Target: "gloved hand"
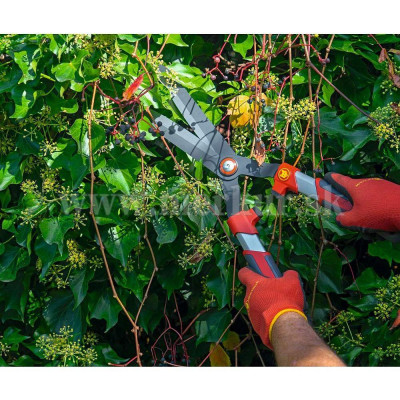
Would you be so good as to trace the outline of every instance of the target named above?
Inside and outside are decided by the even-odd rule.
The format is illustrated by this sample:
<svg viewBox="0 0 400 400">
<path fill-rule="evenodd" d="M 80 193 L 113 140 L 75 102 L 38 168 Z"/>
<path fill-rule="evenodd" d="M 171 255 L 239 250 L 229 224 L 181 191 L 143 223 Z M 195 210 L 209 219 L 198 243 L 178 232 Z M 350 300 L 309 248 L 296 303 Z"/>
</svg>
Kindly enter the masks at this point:
<svg viewBox="0 0 400 400">
<path fill-rule="evenodd" d="M 400 185 L 378 178 L 355 179 L 336 173 L 329 173 L 324 176 L 324 180 L 331 184 L 336 190 L 343 194 L 352 202 L 353 206 L 349 211 L 343 212 L 337 215 L 336 220 L 338 224 L 349 229 L 363 231 L 375 231 L 396 232 L 400 231 Z"/>
<path fill-rule="evenodd" d="M 238 276 L 240 281 L 246 286 L 246 293 L 244 303 L 254 330 L 259 335 L 266 346 L 272 349 L 271 338 L 272 328 L 278 317 L 287 312 L 295 312 L 307 319 L 303 311 L 305 303 L 304 296 L 299 276 L 297 272 L 293 270 L 286 271 L 281 278 L 266 278 L 254 272 L 247 268 L 242 268 L 239 272 Z"/>
</svg>

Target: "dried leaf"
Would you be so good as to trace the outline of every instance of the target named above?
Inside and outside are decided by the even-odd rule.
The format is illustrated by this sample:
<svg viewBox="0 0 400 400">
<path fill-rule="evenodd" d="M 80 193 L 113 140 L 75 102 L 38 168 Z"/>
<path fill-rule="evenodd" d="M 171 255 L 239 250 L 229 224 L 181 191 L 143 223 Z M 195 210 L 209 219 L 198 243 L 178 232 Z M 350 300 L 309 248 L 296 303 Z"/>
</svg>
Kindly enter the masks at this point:
<svg viewBox="0 0 400 400">
<path fill-rule="evenodd" d="M 400 115 L 400 103 L 396 105 L 397 104 L 391 103 L 390 105 L 393 110 L 398 114 Z"/>
<path fill-rule="evenodd" d="M 379 63 L 381 63 L 385 61 L 388 57 L 386 49 L 382 48 L 381 52 L 380 53 L 379 60 L 378 58 Z"/>
<path fill-rule="evenodd" d="M 141 74 L 129 87 L 123 94 L 123 100 L 127 101 L 130 100 L 139 87 L 143 81 L 144 77 L 144 74 Z"/>
<path fill-rule="evenodd" d="M 399 326 L 400 326 L 400 310 L 399 308 L 397 315 L 397 316 L 390 329 L 392 330 L 393 329 Z"/>
<path fill-rule="evenodd" d="M 400 76 L 396 74 L 391 74 L 393 75 L 389 75 L 389 77 L 392 81 L 394 85 L 398 88 L 400 88 Z"/>
<path fill-rule="evenodd" d="M 400 76 L 395 73 L 395 68 L 393 63 L 388 57 L 388 64 L 389 62 L 388 69 L 388 74 L 389 78 L 397 88 L 400 88 Z"/>
<path fill-rule="evenodd" d="M 212 343 L 211 345 L 210 343 L 210 362 L 212 367 L 218 367 L 231 366 L 231 362 L 229 357 L 227 353 L 224 350 L 221 345 Z"/>
<path fill-rule="evenodd" d="M 229 331 L 227 337 L 222 343 L 226 350 L 233 350 L 239 345 L 240 341 L 239 335 L 235 332 L 231 331 Z M 240 351 L 240 347 L 236 350 Z"/>
<path fill-rule="evenodd" d="M 254 156 L 258 164 L 259 165 L 260 165 L 265 161 L 266 155 L 265 146 L 263 142 L 261 140 L 260 142 L 256 142 L 254 152 Z"/>
<path fill-rule="evenodd" d="M 191 264 L 196 264 L 200 262 L 204 257 L 205 256 L 198 252 L 194 252 L 190 257 L 188 260 Z"/>
<path fill-rule="evenodd" d="M 388 51 L 394 54 L 400 55 L 400 50 L 398 49 L 392 49 L 394 48 L 391 49 Z"/>
</svg>

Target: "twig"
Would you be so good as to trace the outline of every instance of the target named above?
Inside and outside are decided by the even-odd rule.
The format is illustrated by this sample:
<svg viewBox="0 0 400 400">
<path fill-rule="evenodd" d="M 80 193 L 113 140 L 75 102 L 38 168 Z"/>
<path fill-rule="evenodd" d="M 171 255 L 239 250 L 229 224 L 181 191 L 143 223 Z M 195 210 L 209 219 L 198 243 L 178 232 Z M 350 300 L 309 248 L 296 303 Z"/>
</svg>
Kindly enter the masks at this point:
<svg viewBox="0 0 400 400">
<path fill-rule="evenodd" d="M 223 332 L 215 344 L 214 348 L 213 348 L 198 366 L 201 367 L 214 351 L 219 343 L 220 343 L 225 334 L 233 324 L 239 315 L 241 315 L 241 312 L 244 307 L 244 304 L 238 311 L 230 322 L 230 323 Z"/>
<path fill-rule="evenodd" d="M 112 275 L 110 270 L 105 252 L 105 250 L 94 212 L 94 184 L 95 178 L 93 160 L 92 135 L 91 136 L 94 104 L 97 88 L 97 82 L 93 86 L 93 92 L 91 102 L 91 106 L 88 121 L 88 123 L 89 156 L 91 178 L 90 191 L 90 214 L 92 218 L 98 240 L 109 282 L 112 290 L 113 296 L 119 304 L 125 314 L 133 327 L 132 331 L 134 334 L 136 347 L 137 359 L 138 366 L 142 366 L 140 358 L 140 348 L 138 338 L 138 327 L 131 317 L 129 313 L 119 297 L 115 288 Z"/>
<path fill-rule="evenodd" d="M 312 69 L 324 80 L 341 96 L 347 101 L 361 113 L 365 116 L 379 125 L 380 121 L 372 117 L 365 111 L 358 106 L 349 98 L 333 84 L 330 80 L 325 77 L 311 61 L 307 61 L 307 66 L 308 66 Z"/>
</svg>

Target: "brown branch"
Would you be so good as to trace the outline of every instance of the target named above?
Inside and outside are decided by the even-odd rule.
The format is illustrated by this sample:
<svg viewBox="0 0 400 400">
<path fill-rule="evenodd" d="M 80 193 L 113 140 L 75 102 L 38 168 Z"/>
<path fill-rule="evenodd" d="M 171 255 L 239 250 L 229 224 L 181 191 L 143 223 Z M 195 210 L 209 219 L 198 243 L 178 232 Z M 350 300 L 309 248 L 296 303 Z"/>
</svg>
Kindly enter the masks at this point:
<svg viewBox="0 0 400 400">
<path fill-rule="evenodd" d="M 312 302 L 311 306 L 310 315 L 311 321 L 313 318 L 314 310 L 315 306 L 316 292 L 319 274 L 321 263 L 322 255 L 324 248 L 324 241 L 322 241 L 320 245 L 320 249 L 319 254 L 316 271 L 314 279 L 314 283 L 312 297 Z"/>
<path fill-rule="evenodd" d="M 93 86 L 93 92 L 90 111 L 88 121 L 88 129 L 89 151 L 89 157 L 91 178 L 90 191 L 90 214 L 92 218 L 98 240 L 106 271 L 113 295 L 130 322 L 133 328 L 132 331 L 134 335 L 135 339 L 137 358 L 137 362 L 139 366 L 142 366 L 140 358 L 140 348 L 138 338 L 138 327 L 132 318 L 119 297 L 115 288 L 112 275 L 109 267 L 105 250 L 94 212 L 94 184 L 95 178 L 93 160 L 92 135 L 91 136 L 94 104 L 97 88 L 97 82 Z"/>
<path fill-rule="evenodd" d="M 147 300 L 150 288 L 153 281 L 158 268 L 156 260 L 152 246 L 148 237 L 148 226 L 146 218 L 144 220 L 145 231 L 144 234 L 144 238 L 146 242 L 150 252 L 152 258 L 153 264 L 153 270 L 148 284 L 143 298 L 139 306 L 135 319 L 135 324 L 137 324 L 139 317 L 145 302 Z M 146 185 L 146 181 L 144 165 L 144 159 L 143 152 L 138 144 L 138 148 L 140 152 L 141 159 L 142 181 L 142 192 L 144 197 Z M 146 207 L 148 204 L 143 205 Z"/>
</svg>

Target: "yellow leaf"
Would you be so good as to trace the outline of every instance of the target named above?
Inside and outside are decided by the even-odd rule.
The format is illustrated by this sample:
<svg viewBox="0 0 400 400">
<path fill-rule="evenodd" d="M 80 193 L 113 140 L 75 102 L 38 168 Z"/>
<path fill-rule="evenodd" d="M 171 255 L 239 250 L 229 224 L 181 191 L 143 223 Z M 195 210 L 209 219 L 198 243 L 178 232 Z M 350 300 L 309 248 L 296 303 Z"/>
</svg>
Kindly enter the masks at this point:
<svg viewBox="0 0 400 400">
<path fill-rule="evenodd" d="M 230 359 L 229 357 L 222 347 L 223 346 L 213 344 L 210 344 L 210 362 L 212 367 L 232 366 L 231 365 Z"/>
<path fill-rule="evenodd" d="M 257 121 L 261 114 L 261 110 L 260 103 L 253 100 L 251 104 L 248 104 L 249 96 L 243 95 L 239 95 L 232 99 L 231 100 L 228 105 L 227 114 L 230 115 L 230 122 L 233 128 L 239 128 L 244 127 L 248 125 L 253 125 L 256 117 Z M 264 93 L 260 95 L 261 99 L 264 99 L 266 105 L 271 105 L 271 99 L 267 98 Z"/>
<path fill-rule="evenodd" d="M 227 337 L 222 343 L 226 350 L 233 350 L 239 345 L 240 341 L 239 335 L 235 332 L 231 331 L 229 331 Z M 240 351 L 240 348 L 237 349 Z"/>
</svg>

